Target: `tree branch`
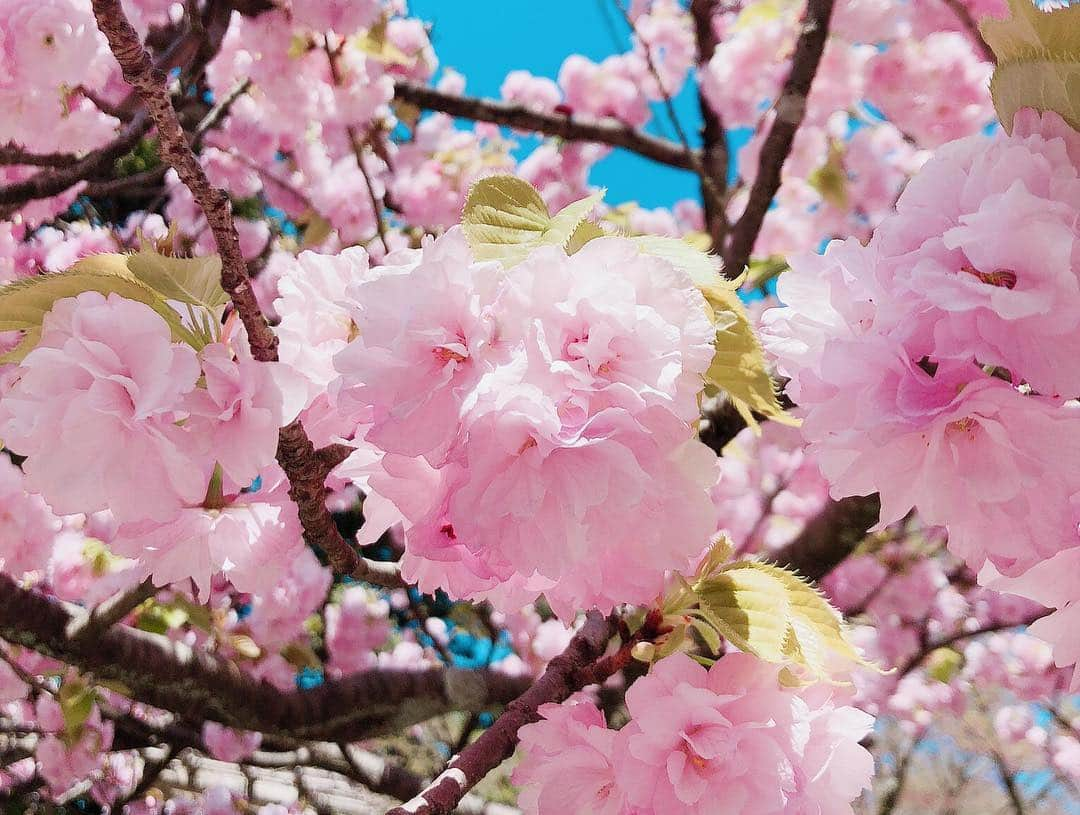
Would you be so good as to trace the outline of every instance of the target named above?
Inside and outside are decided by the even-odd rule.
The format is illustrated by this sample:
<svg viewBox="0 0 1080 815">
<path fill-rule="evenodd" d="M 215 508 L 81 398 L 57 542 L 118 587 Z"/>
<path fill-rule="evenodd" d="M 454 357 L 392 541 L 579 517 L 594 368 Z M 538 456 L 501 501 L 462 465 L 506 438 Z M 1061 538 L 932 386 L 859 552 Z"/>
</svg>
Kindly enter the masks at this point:
<svg viewBox="0 0 1080 815">
<path fill-rule="evenodd" d="M 726 199 L 729 157 L 725 131 L 720 115 L 710 106 L 698 83 L 698 102 L 703 124 L 701 132 L 704 158 L 704 172 L 719 192 L 718 201 L 708 193 L 703 180 L 702 195 L 706 229 L 711 239 L 713 251 L 721 254 L 730 224 L 726 212 Z M 690 11 L 694 23 L 698 57 L 698 71 L 704 70 L 715 52 L 717 41 L 712 21 L 719 0 L 691 0 Z"/>
<path fill-rule="evenodd" d="M 997 57 L 993 50 L 982 35 L 978 23 L 967 5 L 961 0 L 941 0 L 945 5 L 957 16 L 962 26 L 971 37 L 984 59 L 992 64 L 997 64 Z"/>
<path fill-rule="evenodd" d="M 202 210 L 216 242 L 222 261 L 221 281 L 246 330 L 253 357 L 261 361 L 276 361 L 278 341 L 261 311 L 251 286 L 227 195 L 211 184 L 192 150 L 173 106 L 165 75 L 154 66 L 138 35 L 125 16 L 119 0 L 92 0 L 95 18 L 122 70 L 125 80 L 134 87 L 146 106 L 158 132 L 162 158 L 175 169 Z M 290 480 L 289 496 L 297 504 L 306 542 L 325 551 L 336 572 L 388 586 L 404 586 L 395 565 L 365 561 L 342 537 L 325 505 L 325 474 L 302 424 L 298 419 L 280 430 L 276 457 Z"/>
<path fill-rule="evenodd" d="M 1010 622 L 999 622 L 989 623 L 969 631 L 959 631 L 953 634 L 925 644 L 918 652 L 908 659 L 896 674 L 898 680 L 903 678 L 921 665 L 928 656 L 938 649 L 947 647 L 959 642 L 977 637 L 986 634 L 1029 626 L 1038 620 L 1053 612 L 1049 609 L 1043 609 L 1030 615 L 1024 619 Z"/>
<path fill-rule="evenodd" d="M 6 145 L 0 146 L 0 164 L 5 166 L 16 165 L 48 167 L 55 167 L 70 164 L 79 160 L 79 156 L 71 153 L 58 152 L 50 153 L 32 153 L 14 141 L 10 141 Z"/>
<path fill-rule="evenodd" d="M 371 669 L 304 691 L 284 692 L 269 684 L 252 679 L 230 661 L 164 637 L 117 624 L 90 641 L 75 640 L 67 633 L 76 615 L 61 602 L 25 588 L 6 575 L 0 574 L 0 638 L 76 666 L 100 679 L 121 682 L 135 700 L 170 711 L 189 721 L 213 720 L 232 727 L 291 737 L 350 741 L 395 731 L 451 710 L 479 711 L 509 702 L 528 688 L 528 679 L 511 677 L 499 672 L 435 668 L 423 670 Z"/>
<path fill-rule="evenodd" d="M 399 80 L 395 85 L 395 98 L 422 108 L 445 113 L 460 118 L 491 123 L 562 138 L 566 140 L 598 143 L 625 149 L 662 164 L 689 170 L 694 170 L 694 154 L 676 143 L 646 134 L 612 119 L 598 120 L 577 119 L 565 114 L 537 112 L 519 105 L 447 94 L 431 88 Z"/>
<path fill-rule="evenodd" d="M 880 502 L 875 494 L 870 496 L 856 496 L 828 502 L 819 514 L 809 521 L 797 538 L 776 552 L 773 557 L 778 564 L 792 568 L 808 579 L 819 580 L 827 574 L 853 552 L 879 518 Z"/>
<path fill-rule="evenodd" d="M 66 166 L 39 172 L 27 179 L 0 187 L 0 205 L 7 207 L 19 207 L 31 201 L 53 197 L 87 179 L 110 172 L 115 161 L 133 149 L 150 128 L 150 121 L 145 114 L 140 114 L 121 130 L 113 141 Z"/>
<path fill-rule="evenodd" d="M 825 47 L 834 0 L 808 0 L 801 32 L 796 44 L 792 60 L 792 67 L 774 107 L 775 118 L 761 150 L 758 169 L 744 210 L 732 228 L 729 244 L 724 254 L 725 267 L 730 275 L 739 275 L 747 264 L 767 211 L 780 186 L 782 167 L 790 152 L 796 132 L 804 119 L 808 95 Z"/>
<path fill-rule="evenodd" d="M 616 627 L 613 622 L 593 610 L 582 628 L 573 638 L 565 651 L 550 662 L 543 676 L 519 698 L 512 702 L 492 726 L 449 762 L 447 768 L 421 793 L 406 803 L 389 811 L 386 815 L 449 815 L 464 795 L 491 770 L 511 755 L 516 747 L 518 729 L 539 719 L 537 710 L 543 703 L 563 701 L 586 684 L 604 680 L 589 667 L 601 657 Z"/>
<path fill-rule="evenodd" d="M 137 585 L 116 594 L 102 602 L 81 618 L 73 618 L 66 632 L 73 642 L 84 645 L 93 643 L 103 632 L 120 622 L 140 605 L 155 595 L 157 591 L 151 579 L 147 578 Z"/>
</svg>

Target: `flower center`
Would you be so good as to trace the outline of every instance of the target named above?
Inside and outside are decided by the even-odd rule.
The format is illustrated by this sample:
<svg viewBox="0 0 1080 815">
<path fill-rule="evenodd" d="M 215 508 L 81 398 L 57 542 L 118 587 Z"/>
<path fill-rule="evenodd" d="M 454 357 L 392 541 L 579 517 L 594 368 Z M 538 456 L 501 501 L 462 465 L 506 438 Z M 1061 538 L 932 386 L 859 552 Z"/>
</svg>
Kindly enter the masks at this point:
<svg viewBox="0 0 1080 815">
<path fill-rule="evenodd" d="M 432 349 L 432 352 L 437 359 L 444 364 L 451 362 L 451 361 L 460 362 L 465 360 L 466 356 L 453 349 L 446 346 L 438 346 Z"/>
<path fill-rule="evenodd" d="M 998 269 L 991 272 L 985 272 L 975 269 L 974 267 L 965 265 L 960 268 L 962 272 L 973 275 L 982 282 L 989 285 L 997 287 L 1003 287 L 1011 290 L 1015 287 L 1018 278 L 1014 270 L 1006 269 Z"/>
<path fill-rule="evenodd" d="M 959 433 L 967 433 L 971 434 L 977 423 L 975 419 L 971 416 L 950 422 L 946 427 L 947 431 Z"/>
</svg>

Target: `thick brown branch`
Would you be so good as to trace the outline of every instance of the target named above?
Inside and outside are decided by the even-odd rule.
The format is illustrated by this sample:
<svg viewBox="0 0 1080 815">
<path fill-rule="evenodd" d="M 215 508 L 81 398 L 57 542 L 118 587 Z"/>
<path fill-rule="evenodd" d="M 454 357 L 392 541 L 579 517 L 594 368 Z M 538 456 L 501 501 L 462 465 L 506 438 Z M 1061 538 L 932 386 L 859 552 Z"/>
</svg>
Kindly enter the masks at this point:
<svg viewBox="0 0 1080 815">
<path fill-rule="evenodd" d="M 623 148 L 659 163 L 683 169 L 694 170 L 695 160 L 693 151 L 688 152 L 682 145 L 646 134 L 614 120 L 578 119 L 566 114 L 537 112 L 519 105 L 446 94 L 431 88 L 400 80 L 395 86 L 395 97 L 399 100 L 426 109 L 445 113 L 470 120 L 488 122 L 574 141 L 592 142 Z"/>
<path fill-rule="evenodd" d="M 729 274 L 739 275 L 747 264 L 767 211 L 780 186 L 782 168 L 791 150 L 795 135 L 804 118 L 808 96 L 826 44 L 834 0 L 807 0 L 807 8 L 792 59 L 792 67 L 774 107 L 775 118 L 761 150 L 757 172 L 744 210 L 732 229 L 728 246 L 724 254 L 725 266 Z"/>
<path fill-rule="evenodd" d="M 192 150 L 173 106 L 165 75 L 154 66 L 138 35 L 125 16 L 119 0 L 92 0 L 95 18 L 122 70 L 125 80 L 134 87 L 149 111 L 158 133 L 162 158 L 175 169 L 201 208 L 216 242 L 222 261 L 221 282 L 245 328 L 253 356 L 260 361 L 276 361 L 278 341 L 261 311 L 251 286 L 231 210 L 231 204 L 225 192 L 211 184 Z M 298 419 L 280 430 L 277 457 L 290 481 L 290 496 L 297 504 L 306 542 L 324 550 L 336 570 L 358 578 L 393 586 L 403 585 L 393 565 L 368 563 L 343 539 L 325 505 L 324 473 L 312 444 Z"/>
<path fill-rule="evenodd" d="M 543 676 L 527 691 L 512 703 L 490 728 L 448 763 L 447 768 L 420 794 L 405 804 L 390 811 L 386 815 L 445 815 L 453 811 L 462 797 L 490 771 L 512 754 L 517 743 L 517 733 L 521 727 L 538 719 L 537 709 L 547 702 L 561 702 L 587 684 L 603 680 L 591 667 L 602 655 L 615 629 L 614 623 L 591 611 L 587 621 L 562 654 L 551 661 Z"/>
<path fill-rule="evenodd" d="M 65 166 L 39 172 L 25 180 L 0 187 L 0 207 L 21 206 L 31 201 L 55 196 L 84 180 L 110 172 L 115 161 L 135 147 L 150 128 L 150 119 L 142 113 L 121 129 L 115 140 L 104 146 Z"/>
<path fill-rule="evenodd" d="M 710 193 L 703 180 L 702 197 L 707 232 L 710 236 L 714 253 L 722 252 L 729 225 L 725 207 L 729 158 L 725 130 L 720 116 L 708 102 L 698 84 L 698 103 L 702 118 L 702 138 L 704 171 L 715 189 L 719 191 L 719 200 Z M 699 71 L 705 69 L 714 54 L 717 42 L 712 22 L 719 0 L 691 0 L 690 11 L 694 22 Z"/>
<path fill-rule="evenodd" d="M 117 624 L 90 641 L 74 638 L 68 633 L 76 617 L 63 603 L 28 589 L 0 573 L 0 639 L 35 650 L 93 674 L 96 679 L 120 682 L 135 700 L 170 711 L 189 721 L 213 720 L 232 727 L 291 737 L 350 741 L 398 731 L 410 725 L 452 710 L 479 711 L 510 702 L 527 688 L 528 680 L 490 671 L 471 671 L 437 668 L 422 670 L 371 669 L 305 691 L 283 692 L 269 684 L 252 679 L 231 662 L 164 637 Z"/>
<path fill-rule="evenodd" d="M 0 165 L 18 165 L 48 167 L 55 167 L 70 164 L 80 159 L 76 154 L 59 152 L 51 153 L 33 153 L 14 142 L 10 142 L 0 147 Z"/>
<path fill-rule="evenodd" d="M 817 581 L 826 575 L 852 553 L 878 519 L 880 507 L 879 497 L 875 494 L 870 496 L 860 496 L 845 498 L 839 501 L 829 501 L 819 514 L 809 521 L 797 538 L 778 551 L 774 556 L 777 563 L 794 569 L 807 578 Z"/>
</svg>

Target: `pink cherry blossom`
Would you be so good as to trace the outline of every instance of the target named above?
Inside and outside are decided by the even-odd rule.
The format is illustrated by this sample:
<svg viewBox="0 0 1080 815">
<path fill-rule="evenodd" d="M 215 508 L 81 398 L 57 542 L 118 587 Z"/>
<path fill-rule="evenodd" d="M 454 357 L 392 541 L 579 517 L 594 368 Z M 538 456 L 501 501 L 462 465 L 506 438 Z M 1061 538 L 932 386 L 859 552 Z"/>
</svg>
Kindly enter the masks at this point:
<svg viewBox="0 0 1080 815">
<path fill-rule="evenodd" d="M 37 495 L 29 494 L 25 491 L 23 475 L 6 457 L 0 457 L 0 567 L 8 574 L 19 575 L 24 572 L 42 567 L 48 557 L 57 534 L 61 528 L 61 520 L 54 516 L 48 505 Z"/>
<path fill-rule="evenodd" d="M 41 342 L 21 363 L 15 383 L 0 399 L 0 435 L 8 446 L 29 458 L 24 465 L 27 489 L 41 493 L 58 513 L 90 512 L 108 508 L 123 520 L 154 519 L 165 522 L 177 516 L 183 504 L 198 504 L 205 493 L 210 463 L 194 460 L 184 430 L 175 423 L 183 417 L 182 399 L 194 389 L 200 371 L 194 350 L 171 341 L 168 325 L 147 306 L 116 296 L 87 292 L 58 302 L 44 320 Z"/>
<path fill-rule="evenodd" d="M 634 684 L 626 694 L 631 723 L 619 732 L 615 760 L 617 780 L 631 802 L 650 812 L 730 813 L 848 812 L 873 773 L 873 757 L 857 743 L 870 731 L 871 717 L 844 704 L 839 692 L 826 686 L 812 686 L 800 692 L 778 685 L 779 668 L 746 654 L 728 654 L 707 670 L 680 653 L 658 662 L 646 677 Z"/>
<path fill-rule="evenodd" d="M 546 704 L 539 708 L 540 721 L 521 728 L 519 736 L 524 758 L 513 774 L 514 782 L 522 787 L 518 803 L 527 815 L 553 815 L 557 813 L 588 812 L 597 815 L 627 815 L 629 811 L 624 792 L 616 785 L 614 755 L 617 732 L 608 728 L 603 714 L 585 694 L 576 694 L 562 704 Z"/>
<path fill-rule="evenodd" d="M 253 598 L 251 612 L 246 622 L 257 641 L 268 647 L 284 645 L 301 633 L 304 621 L 319 608 L 325 599 L 332 580 L 331 572 L 321 565 L 311 549 L 305 547 L 298 552 L 289 569 L 269 592 L 258 594 Z"/>
<path fill-rule="evenodd" d="M 208 721 L 203 724 L 202 737 L 211 755 L 218 760 L 234 763 L 249 757 L 261 745 L 262 733 L 235 730 L 223 726 L 216 722 Z"/>
<path fill-rule="evenodd" d="M 350 673 L 372 666 L 376 661 L 375 650 L 386 644 L 390 631 L 388 616 L 389 606 L 386 601 L 373 596 L 368 589 L 358 586 L 352 586 L 344 589 L 339 603 L 328 606 L 325 611 L 327 648 L 330 653 L 330 668 L 343 673 Z"/>
</svg>

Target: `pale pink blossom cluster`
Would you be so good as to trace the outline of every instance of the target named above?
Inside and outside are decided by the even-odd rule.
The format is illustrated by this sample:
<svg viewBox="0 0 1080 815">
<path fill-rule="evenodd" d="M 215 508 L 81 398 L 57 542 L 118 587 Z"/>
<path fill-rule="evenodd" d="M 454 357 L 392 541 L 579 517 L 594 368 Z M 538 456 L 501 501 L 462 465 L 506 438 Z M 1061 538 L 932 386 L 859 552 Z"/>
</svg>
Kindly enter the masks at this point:
<svg viewBox="0 0 1080 815">
<path fill-rule="evenodd" d="M 28 509 L 43 498 L 54 511 L 65 515 L 109 510 L 119 527 L 110 541 L 116 552 L 138 558 L 144 574 L 153 574 L 162 584 L 191 578 L 203 593 L 214 573 L 227 572 L 241 591 L 272 587 L 278 573 L 264 564 L 294 555 L 301 543 L 295 506 L 287 499 L 285 479 L 274 460 L 278 428 L 289 419 L 287 368 L 254 362 L 241 332 L 238 342 L 210 343 L 199 352 L 172 339 L 167 322 L 147 305 L 116 296 L 87 292 L 57 302 L 44 319 L 40 343 L 12 373 L 0 400 L 0 433 L 7 447 L 28 458 L 22 465 L 24 489 L 41 497 L 26 497 Z M 27 535 L 40 534 L 48 519 L 39 512 L 22 520 Z M 261 475 L 264 487 L 255 493 L 245 491 Z"/>
<path fill-rule="evenodd" d="M 778 682 L 779 667 L 738 652 L 722 658 L 708 670 L 681 653 L 662 660 L 626 692 L 629 723 L 617 732 L 607 727 L 603 713 L 582 693 L 561 704 L 540 707 L 541 721 L 520 731 L 524 756 L 513 777 L 523 788 L 518 802 L 529 815 L 587 812 L 603 815 L 658 815 L 677 812 L 698 815 L 717 813 L 852 813 L 851 804 L 869 784 L 873 771 L 873 758 L 858 742 L 871 731 L 872 718 L 847 704 L 842 690 L 822 685 L 798 689 L 784 687 Z"/>
<path fill-rule="evenodd" d="M 977 571 L 985 562 L 1013 578 L 1062 551 L 1064 558 L 1080 544 L 1080 412 L 1065 401 L 1080 392 L 1076 347 L 1080 317 L 1080 251 L 1075 214 L 1080 186 L 1080 137 L 1055 115 L 1024 110 L 1017 117 L 1012 135 L 991 140 L 978 135 L 943 147 L 907 187 L 896 208 L 866 247 L 853 240 L 832 244 L 824 254 L 792 257 L 792 271 L 780 279 L 778 294 L 786 306 L 764 314 L 765 342 L 789 382 L 788 391 L 805 412 L 803 433 L 835 496 L 881 493 L 881 525 L 892 524 L 916 506 L 923 522 L 948 528 L 950 549 Z"/>
<path fill-rule="evenodd" d="M 726 445 L 719 460 L 720 475 L 711 493 L 720 513 L 718 530 L 728 537 L 738 552 L 776 551 L 796 538 L 809 520 L 818 514 L 828 500 L 828 485 L 807 451 L 797 429 L 769 422 L 758 433 L 747 427 Z"/>
<path fill-rule="evenodd" d="M 906 181 L 927 158 L 926 149 L 982 130 L 995 119 L 988 89 L 991 66 L 952 9 L 924 9 L 929 3 L 892 4 L 886 0 L 851 0 L 837 4 L 829 39 L 805 105 L 805 117 L 783 168 L 783 183 L 755 244 L 756 256 L 782 256 L 811 249 L 824 237 L 853 235 L 865 239 L 888 212 Z M 727 127 L 754 128 L 753 137 L 736 155 L 740 178 L 751 180 L 756 176 L 761 148 L 778 112 L 799 100 L 779 99 L 800 27 L 801 6 L 791 5 L 765 13 L 752 6 L 740 11 L 720 11 L 712 21 L 720 39 L 711 59 L 697 70 L 702 94 Z M 973 14 L 1004 15 L 1004 6 L 993 1 L 972 9 Z M 732 196 L 728 218 L 736 219 L 747 200 L 744 192 Z M 940 25 L 925 25 L 926 16 L 931 14 Z"/>
<path fill-rule="evenodd" d="M 702 297 L 685 273 L 617 238 L 595 240 L 570 257 L 557 247 L 540 247 L 508 274 L 499 263 L 475 263 L 461 230 L 453 230 L 419 250 L 395 253 L 373 278 L 359 280 L 350 291 L 357 336 L 334 359 L 342 377 L 341 403 L 355 405 L 360 421 L 356 434 L 383 455 L 379 460 L 363 450 L 340 470 L 395 506 L 405 523 L 404 574 L 425 589 L 444 588 L 454 597 L 491 598 L 504 610 L 518 609 L 541 592 L 564 619 L 581 608 L 652 600 L 660 589 L 663 570 L 682 567 L 705 547 L 714 528 L 707 488 L 714 480 L 714 458 L 692 433 L 702 375 L 711 360 L 713 332 Z"/>
</svg>

